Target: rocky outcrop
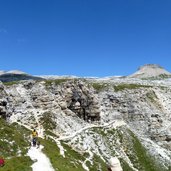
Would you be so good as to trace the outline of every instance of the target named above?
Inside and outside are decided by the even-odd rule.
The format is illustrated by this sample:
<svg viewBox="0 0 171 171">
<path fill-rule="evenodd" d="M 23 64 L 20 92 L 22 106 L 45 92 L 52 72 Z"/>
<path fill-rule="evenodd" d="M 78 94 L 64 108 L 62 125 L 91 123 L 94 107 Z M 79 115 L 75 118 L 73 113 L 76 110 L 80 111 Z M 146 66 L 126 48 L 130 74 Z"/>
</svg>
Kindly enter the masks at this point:
<svg viewBox="0 0 171 171">
<path fill-rule="evenodd" d="M 71 81 L 65 83 L 61 86 L 57 86 L 53 84 L 49 87 L 48 87 L 53 94 L 55 94 L 55 97 L 57 97 L 59 106 L 60 106 L 62 110 L 69 110 L 71 111 L 81 118 L 82 118 L 87 121 L 90 120 L 99 120 L 100 118 L 100 105 L 97 99 L 98 96 L 95 93 L 93 89 L 89 89 L 87 85 L 81 81 L 75 81 L 77 82 Z"/>
<path fill-rule="evenodd" d="M 19 115 L 19 113 L 22 113 L 22 116 L 26 115 L 29 116 L 31 111 L 33 116 L 41 115 L 41 112 L 52 111 L 55 113 L 56 111 L 60 111 L 68 115 L 74 115 L 79 117 L 87 121 L 92 121 L 100 119 L 100 105 L 98 101 L 97 95 L 93 89 L 89 89 L 87 84 L 80 81 L 66 81 L 65 83 L 57 85 L 52 80 L 52 83 L 48 85 L 44 82 L 26 81 L 19 84 L 15 84 L 6 88 L 10 102 L 13 107 L 13 115 Z"/>
<path fill-rule="evenodd" d="M 106 121 L 113 119 L 118 119 L 118 118 L 122 119 L 127 122 L 133 132 L 137 134 L 137 135 L 143 142 L 143 144 L 149 144 L 150 141 L 164 149 L 156 150 L 153 145 L 147 145 L 149 149 L 153 154 L 151 154 L 162 158 L 162 160 L 165 160 L 166 156 L 171 154 L 171 141 L 170 137 L 171 133 L 171 110 L 170 106 L 171 102 L 171 90 L 169 86 L 163 87 L 160 86 L 160 82 L 154 86 L 150 86 L 148 87 L 144 86 L 137 88 L 135 85 L 135 88 L 127 88 L 117 91 L 105 91 L 100 93 L 101 103 L 103 112 L 102 119 Z M 169 153 L 167 155 L 159 151 L 168 151 Z M 154 155 L 154 151 L 157 151 L 155 154 Z M 125 87 L 125 84 L 121 85 Z"/>
<path fill-rule="evenodd" d="M 6 119 L 9 115 L 9 114 L 7 110 L 7 95 L 4 89 L 4 85 L 0 82 L 0 117 L 5 118 Z"/>
<path fill-rule="evenodd" d="M 109 162 L 108 166 L 108 170 L 109 169 L 112 171 L 123 171 L 122 167 L 121 167 L 119 159 L 117 157 L 113 157 L 109 160 L 108 164 Z"/>
<path fill-rule="evenodd" d="M 98 101 L 98 97 L 93 90 L 94 89 L 89 89 L 86 85 L 86 84 L 80 81 L 79 81 L 75 83 L 71 82 L 63 85 L 65 86 L 62 89 L 63 94 L 66 102 L 66 106 L 72 111 L 85 120 L 89 121 L 90 120 L 99 120 L 100 118 L 100 105 Z"/>
<path fill-rule="evenodd" d="M 133 78 L 167 78 L 171 77 L 171 73 L 167 71 L 162 67 L 160 65 L 152 64 L 149 64 L 142 66 L 138 68 L 138 71 L 137 71 L 128 77 Z"/>
</svg>

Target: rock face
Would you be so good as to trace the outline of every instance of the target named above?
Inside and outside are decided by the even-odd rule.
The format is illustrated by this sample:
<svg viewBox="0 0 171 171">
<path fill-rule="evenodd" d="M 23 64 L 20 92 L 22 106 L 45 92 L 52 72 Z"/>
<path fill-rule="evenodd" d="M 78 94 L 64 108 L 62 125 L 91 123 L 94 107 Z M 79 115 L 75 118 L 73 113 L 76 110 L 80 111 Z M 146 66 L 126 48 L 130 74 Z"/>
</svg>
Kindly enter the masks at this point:
<svg viewBox="0 0 171 171">
<path fill-rule="evenodd" d="M 43 126 L 42 127 L 46 130 L 50 131 L 57 136 L 62 137 L 66 137 L 68 144 L 79 151 L 85 151 L 91 154 L 90 150 L 103 159 L 107 159 L 114 154 L 118 154 L 124 160 L 132 167 L 138 163 L 131 159 L 139 160 L 136 158 L 130 157 L 132 151 L 128 152 L 127 148 L 129 148 L 135 142 L 135 138 L 128 145 L 128 141 L 124 141 L 124 139 L 128 140 L 133 131 L 150 154 L 156 158 L 159 162 L 164 162 L 167 169 L 171 160 L 171 92 L 170 83 L 158 81 L 155 82 L 151 81 L 127 80 L 108 80 L 104 81 L 94 80 L 89 81 L 80 79 L 67 79 L 65 80 L 41 81 L 22 81 L 12 85 L 4 85 L 0 82 L 0 115 L 5 118 L 8 118 L 10 122 L 17 122 L 30 128 Z M 116 125 L 124 122 L 125 126 L 119 131 L 114 129 L 112 125 L 116 121 Z M 116 136 L 120 137 L 120 133 L 125 133 L 124 137 L 119 141 L 115 138 Z M 124 131 L 124 127 L 128 127 L 132 132 L 126 133 Z M 97 90 L 93 89 L 92 83 L 95 83 Z M 107 143 L 104 137 L 110 135 Z M 106 128 L 99 130 L 102 124 Z M 134 170 L 140 166 L 135 166 Z M 46 122 L 48 122 L 48 129 L 46 123 Z M 115 153 L 111 151 L 115 149 Z"/>
<path fill-rule="evenodd" d="M 63 93 L 65 96 L 65 100 L 67 104 L 66 106 L 72 111 L 85 120 L 89 121 L 90 120 L 99 120 L 100 118 L 100 107 L 97 96 L 92 89 L 90 89 L 82 82 L 77 82 L 76 84 L 70 83 L 70 85 L 66 84 L 63 88 Z"/>
<path fill-rule="evenodd" d="M 145 145 L 153 155 L 159 152 L 158 157 L 165 159 L 170 156 L 171 148 L 171 141 L 170 137 L 171 133 L 171 107 L 170 109 L 171 101 L 171 91 L 170 86 L 166 84 L 162 87 L 159 82 L 156 81 L 154 87 L 149 81 L 149 85 L 139 85 L 139 87 L 134 85 L 134 88 L 127 86 L 125 83 L 117 85 L 118 87 L 125 86 L 125 88 L 118 91 L 108 91 L 101 92 L 100 98 L 101 97 L 103 113 L 101 116 L 106 122 L 111 118 L 116 119 L 121 118 L 126 121 L 131 128 L 141 139 Z M 160 150 L 166 151 L 163 154 Z"/>
<path fill-rule="evenodd" d="M 160 77 L 171 77 L 171 73 L 167 71 L 159 65 L 153 64 L 149 64 L 139 67 L 138 71 L 128 77 L 135 78 L 145 78 Z"/>
<path fill-rule="evenodd" d="M 7 96 L 7 95 L 4 89 L 4 85 L 0 82 L 0 117 L 7 119 L 5 118 L 8 116 L 7 105 L 7 98 L 6 100 Z"/>
<path fill-rule="evenodd" d="M 31 117 L 30 114 L 34 116 L 38 116 L 45 112 L 50 111 L 57 112 L 55 111 L 61 112 L 67 115 L 72 115 L 77 116 L 87 121 L 92 120 L 100 120 L 100 107 L 97 96 L 98 95 L 94 94 L 94 89 L 89 89 L 86 84 L 85 84 L 80 81 L 77 82 L 69 81 L 61 85 L 57 85 L 53 82 L 47 86 L 45 82 L 26 81 L 16 85 L 10 86 L 6 89 L 13 113 L 13 119 L 16 118 L 16 120 L 22 120 L 23 116 L 27 121 L 27 117 Z"/>
<path fill-rule="evenodd" d="M 143 88 L 128 89 L 118 92 L 106 92 L 102 95 L 102 99 L 103 103 L 102 104 L 104 112 L 105 113 L 110 110 L 114 113 L 115 113 L 114 117 L 118 117 L 116 113 L 120 115 L 123 119 L 129 123 L 130 123 L 131 127 L 136 127 L 136 131 L 151 139 L 158 141 L 162 141 L 166 143 L 170 142 L 169 141 L 169 137 L 167 142 L 167 136 L 165 135 L 171 134 L 168 132 L 166 133 L 167 128 L 165 131 L 163 131 L 165 126 L 168 125 L 167 129 L 168 128 L 170 128 L 171 114 L 170 116 L 171 110 L 170 106 L 171 102 L 170 96 L 171 94 L 171 89 L 165 88 L 161 89 L 156 87 L 154 88 L 149 88 L 141 87 Z"/>
</svg>

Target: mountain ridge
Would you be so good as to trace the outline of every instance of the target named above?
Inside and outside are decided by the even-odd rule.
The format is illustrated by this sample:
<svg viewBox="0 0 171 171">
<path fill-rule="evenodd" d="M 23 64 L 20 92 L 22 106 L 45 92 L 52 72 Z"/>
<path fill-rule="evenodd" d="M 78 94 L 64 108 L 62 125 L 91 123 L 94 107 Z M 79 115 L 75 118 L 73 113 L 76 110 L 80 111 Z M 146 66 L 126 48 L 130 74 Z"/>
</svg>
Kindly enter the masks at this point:
<svg viewBox="0 0 171 171">
<path fill-rule="evenodd" d="M 67 167 L 73 167 L 73 171 L 85 171 L 98 170 L 105 171 L 108 159 L 112 156 L 117 156 L 121 162 L 122 168 L 131 171 L 166 171 L 171 166 L 170 129 L 170 115 L 171 111 L 169 107 L 171 103 L 170 97 L 171 93 L 170 84 L 164 81 L 162 87 L 159 80 L 153 85 L 151 81 L 135 80 L 131 82 L 116 80 L 101 80 L 63 79 L 61 80 L 44 80 L 40 81 L 28 80 L 9 85 L 1 83 L 0 94 L 0 115 L 10 123 L 14 124 L 18 124 L 30 129 L 35 128 L 39 130 L 40 127 L 48 141 L 41 139 L 41 142 L 44 146 L 47 156 L 50 158 L 54 168 L 62 169 L 67 171 Z M 64 156 L 67 156 L 67 160 L 68 164 L 63 165 L 59 164 L 64 160 Z M 3 139 L 0 139 L 0 144 L 3 144 Z M 54 156 L 58 155 L 58 161 Z M 75 164 L 73 165 L 68 161 L 71 161 Z M 53 150 L 49 149 L 53 145 Z M 118 123 L 125 123 L 124 125 Z"/>
<path fill-rule="evenodd" d="M 44 147 L 43 151 L 50 160 L 55 171 L 59 170 L 72 171 L 92 171 L 96 170 L 103 171 L 107 169 L 107 162 L 113 155 L 120 160 L 123 171 L 170 171 L 171 165 L 171 106 L 171 81 L 167 79 L 159 80 L 146 80 L 130 78 L 102 79 L 95 78 L 91 79 L 73 78 L 66 77 L 64 78 L 55 79 L 29 80 L 17 81 L 10 83 L 0 83 L 0 132 L 1 134 L 0 145 L 5 147 L 0 152 L 0 156 L 5 156 L 7 159 L 7 164 L 2 171 L 21 171 L 16 169 L 8 169 L 13 160 L 21 160 L 21 162 L 16 163 L 19 168 L 26 167 L 28 171 L 33 171 L 28 169 L 33 161 L 29 157 L 25 157 L 26 152 L 28 151 L 30 138 L 29 133 L 35 127 L 39 132 L 39 140 Z M 24 160 L 28 163 L 24 167 Z M 18 129 L 21 133 L 17 134 Z"/>
<path fill-rule="evenodd" d="M 91 77 L 86 76 L 82 77 L 73 75 L 38 75 L 30 75 L 22 71 L 17 70 L 5 71 L 0 71 L 0 79 L 1 81 L 1 77 L 6 76 L 4 77 L 8 77 L 8 74 L 21 75 L 30 77 L 32 76 L 34 79 L 34 76 L 36 81 L 36 78 L 49 79 L 53 79 L 70 78 L 75 79 L 79 78 L 88 79 L 99 79 L 108 80 L 117 79 L 132 78 L 143 79 L 147 78 L 160 79 L 170 78 L 171 77 L 171 73 L 166 70 L 161 66 L 158 64 L 146 64 L 141 66 L 140 66 L 136 72 L 127 76 L 107 76 L 103 77 L 89 76 Z M 27 80 L 26 78 L 23 80 Z M 17 80 L 21 80 L 23 79 L 19 79 Z M 28 79 L 30 79 L 29 77 Z"/>
</svg>

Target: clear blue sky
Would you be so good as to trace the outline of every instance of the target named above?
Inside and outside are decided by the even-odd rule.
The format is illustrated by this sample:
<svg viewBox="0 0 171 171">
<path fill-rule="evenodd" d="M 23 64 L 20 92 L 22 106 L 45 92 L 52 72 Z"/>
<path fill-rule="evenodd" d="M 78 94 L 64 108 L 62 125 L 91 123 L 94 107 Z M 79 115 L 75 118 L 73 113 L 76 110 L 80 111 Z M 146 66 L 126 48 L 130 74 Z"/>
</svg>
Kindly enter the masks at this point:
<svg viewBox="0 0 171 171">
<path fill-rule="evenodd" d="M 0 0 L 0 70 L 9 70 L 16 69 L 24 71 L 31 74 L 47 74 L 66 75 L 89 76 L 127 75 L 135 71 L 141 65 L 152 63 L 159 64 L 171 72 L 171 0 Z"/>
</svg>

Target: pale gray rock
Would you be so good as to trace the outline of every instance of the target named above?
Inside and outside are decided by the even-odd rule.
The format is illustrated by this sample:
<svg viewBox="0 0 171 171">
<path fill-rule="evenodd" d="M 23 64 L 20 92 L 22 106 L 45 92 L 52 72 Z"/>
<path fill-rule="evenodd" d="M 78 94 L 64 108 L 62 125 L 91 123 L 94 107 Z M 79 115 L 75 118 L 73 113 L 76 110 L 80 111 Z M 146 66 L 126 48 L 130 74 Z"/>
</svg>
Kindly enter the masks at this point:
<svg viewBox="0 0 171 171">
<path fill-rule="evenodd" d="M 171 92 L 170 83 L 166 81 L 164 82 L 155 82 L 130 79 L 124 80 L 115 80 L 109 81 L 110 85 L 108 89 L 108 80 L 105 80 L 105 89 L 97 92 L 91 85 L 92 82 L 84 82 L 80 80 L 71 80 L 58 84 L 52 83 L 47 85 L 45 81 L 38 82 L 34 81 L 25 81 L 9 86 L 5 86 L 0 82 L 0 114 L 6 116 L 10 113 L 10 121 L 13 122 L 17 121 L 30 127 L 33 127 L 38 124 L 41 124 L 41 119 L 44 113 L 48 112 L 53 114 L 53 119 L 56 124 L 56 128 L 52 132 L 58 135 L 68 135 L 83 128 L 84 127 L 89 126 L 89 123 L 99 123 L 109 123 L 114 120 L 121 120 L 125 121 L 127 125 L 138 137 L 148 150 L 162 161 L 166 161 L 163 154 L 155 150 L 157 145 L 162 149 L 167 150 L 169 155 L 171 153 Z M 132 84 L 141 85 L 134 88 L 126 88 L 118 91 L 114 90 L 114 86 L 122 85 L 123 84 Z M 105 146 L 101 147 L 102 141 L 96 137 L 99 142 L 99 146 L 106 156 L 109 157 L 110 153 Z M 98 148 L 92 143 L 92 137 L 85 137 L 93 144 L 91 148 L 95 150 Z M 84 148 L 78 143 L 79 148 Z M 100 80 L 94 80 L 95 84 Z M 99 83 L 103 85 L 103 81 Z"/>
</svg>

